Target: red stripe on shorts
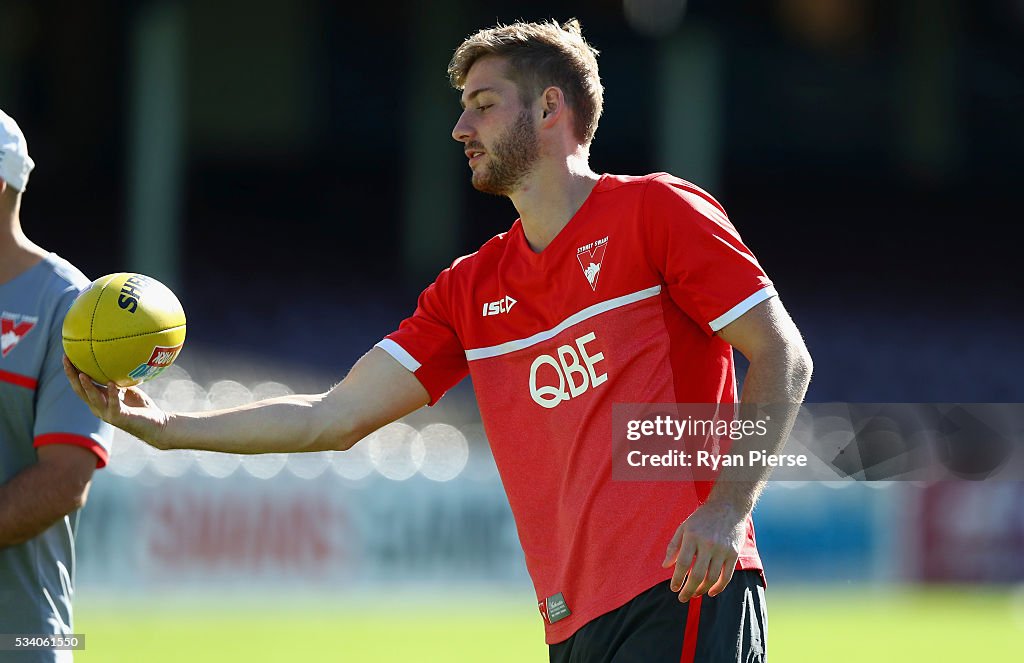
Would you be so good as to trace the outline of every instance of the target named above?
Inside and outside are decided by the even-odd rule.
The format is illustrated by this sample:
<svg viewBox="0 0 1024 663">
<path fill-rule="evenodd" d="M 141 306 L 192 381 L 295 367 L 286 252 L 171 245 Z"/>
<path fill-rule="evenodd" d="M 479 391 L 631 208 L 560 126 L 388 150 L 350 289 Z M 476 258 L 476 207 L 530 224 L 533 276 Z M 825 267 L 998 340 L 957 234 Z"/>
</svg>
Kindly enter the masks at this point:
<svg viewBox="0 0 1024 663">
<path fill-rule="evenodd" d="M 680 659 L 680 663 L 694 663 L 698 633 L 701 608 L 702 596 L 697 596 L 689 599 L 689 604 L 684 635 L 683 645 Z"/>
</svg>

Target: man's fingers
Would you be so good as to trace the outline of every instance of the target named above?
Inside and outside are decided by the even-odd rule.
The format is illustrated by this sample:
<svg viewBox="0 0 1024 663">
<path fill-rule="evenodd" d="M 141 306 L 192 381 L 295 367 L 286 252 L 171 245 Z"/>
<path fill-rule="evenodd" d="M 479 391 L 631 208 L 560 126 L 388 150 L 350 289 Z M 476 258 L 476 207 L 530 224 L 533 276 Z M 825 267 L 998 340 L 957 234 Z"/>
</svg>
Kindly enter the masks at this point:
<svg viewBox="0 0 1024 663">
<path fill-rule="evenodd" d="M 121 398 L 126 406 L 139 408 L 144 407 L 148 407 L 150 404 L 145 394 L 137 388 L 133 387 L 125 389 Z"/>
<path fill-rule="evenodd" d="M 79 372 L 70 361 L 66 355 L 63 359 L 64 372 L 75 394 L 84 401 L 89 402 L 88 398 L 80 382 L 79 376 Z"/>
<path fill-rule="evenodd" d="M 667 568 L 676 561 L 683 536 L 684 531 L 684 526 L 680 525 L 674 534 L 667 548 L 665 558 L 662 567 Z"/>
<path fill-rule="evenodd" d="M 670 586 L 673 592 L 678 592 L 683 584 L 696 552 L 696 543 L 692 537 L 683 536 L 681 548 L 675 563 L 675 569 Z"/>
<path fill-rule="evenodd" d="M 106 403 L 106 396 L 94 383 L 90 377 L 83 373 L 79 373 L 79 382 L 85 392 L 90 403 L 101 409 L 105 409 Z"/>
<path fill-rule="evenodd" d="M 675 550 L 679 549 L 675 561 L 675 567 L 670 586 L 682 603 L 696 596 L 720 594 L 731 580 L 745 534 L 745 515 L 729 507 L 713 506 L 711 502 L 707 502 L 692 513 L 677 530 L 668 548 L 666 562 L 670 561 Z"/>
<path fill-rule="evenodd" d="M 694 596 L 699 585 L 702 584 L 708 572 L 708 567 L 710 560 L 710 555 L 703 551 L 698 551 L 696 558 L 693 562 L 692 567 L 686 580 L 679 591 L 679 600 L 684 603 Z"/>
<path fill-rule="evenodd" d="M 723 570 L 721 575 L 717 582 L 708 590 L 708 595 L 712 597 L 716 596 L 722 592 L 731 580 L 734 574 L 737 559 L 737 555 L 730 555 L 723 564 Z"/>
<path fill-rule="evenodd" d="M 109 382 L 105 389 L 105 403 L 107 407 L 107 414 L 112 416 L 120 411 L 120 395 L 118 386 L 113 382 Z"/>
<path fill-rule="evenodd" d="M 703 580 L 694 591 L 693 596 L 699 596 L 709 592 L 710 587 L 717 585 L 720 580 L 722 573 L 726 555 L 720 552 L 712 556 L 709 561 L 706 575 Z"/>
<path fill-rule="evenodd" d="M 94 409 L 94 414 L 101 415 L 105 412 L 107 404 L 107 398 L 104 392 L 95 385 L 90 377 L 83 373 L 79 373 L 75 381 L 81 391 L 81 395 L 89 406 Z"/>
</svg>

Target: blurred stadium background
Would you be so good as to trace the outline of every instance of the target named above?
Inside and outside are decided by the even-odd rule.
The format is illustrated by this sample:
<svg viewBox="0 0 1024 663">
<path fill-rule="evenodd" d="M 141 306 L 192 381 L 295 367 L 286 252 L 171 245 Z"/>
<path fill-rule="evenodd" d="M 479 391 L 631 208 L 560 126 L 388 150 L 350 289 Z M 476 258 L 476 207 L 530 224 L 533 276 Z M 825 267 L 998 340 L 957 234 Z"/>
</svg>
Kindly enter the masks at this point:
<svg viewBox="0 0 1024 663">
<path fill-rule="evenodd" d="M 26 232 L 94 277 L 114 271 L 143 270 L 175 287 L 189 314 L 189 339 L 177 366 L 147 389 L 169 407 L 197 410 L 332 386 L 356 358 L 412 311 L 417 293 L 441 268 L 509 225 L 516 215 L 508 202 L 475 193 L 450 132 L 458 113 L 457 93 L 448 88 L 444 67 L 462 36 L 497 21 L 577 16 L 600 56 L 607 106 L 591 155 L 595 170 L 628 173 L 671 170 L 716 194 L 781 291 L 816 360 L 810 401 L 919 402 L 1021 402 L 1021 275 L 1013 225 L 1019 225 L 1024 126 L 1024 3 L 1020 0 L 620 0 L 470 3 L 460 0 L 350 4 L 325 0 L 173 0 L 133 1 L 0 0 L 0 105 L 20 121 L 38 165 L 22 209 Z M 546 655 L 528 577 L 467 380 L 430 411 L 420 411 L 343 454 L 251 457 L 154 451 L 118 435 L 109 467 L 97 476 L 79 531 L 76 629 L 88 637 L 81 661 L 335 661 L 541 661 Z M 769 577 L 773 661 L 1015 660 L 1024 644 L 1024 486 L 1001 482 L 969 484 L 771 484 L 757 510 L 759 542 Z"/>
</svg>

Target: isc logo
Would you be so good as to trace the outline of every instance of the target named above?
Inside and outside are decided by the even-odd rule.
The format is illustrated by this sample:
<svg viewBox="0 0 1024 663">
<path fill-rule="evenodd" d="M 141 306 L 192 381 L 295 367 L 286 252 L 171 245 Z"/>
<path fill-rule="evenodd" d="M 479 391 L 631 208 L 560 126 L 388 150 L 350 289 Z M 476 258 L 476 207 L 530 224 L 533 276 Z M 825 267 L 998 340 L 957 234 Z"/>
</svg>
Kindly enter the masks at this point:
<svg viewBox="0 0 1024 663">
<path fill-rule="evenodd" d="M 517 302 L 518 301 L 508 296 L 507 296 L 495 301 L 484 303 L 483 308 L 482 315 L 486 317 L 496 315 L 502 313 L 508 313 Z"/>
<path fill-rule="evenodd" d="M 602 352 L 590 354 L 585 346 L 596 339 L 595 333 L 591 332 L 575 340 L 574 345 L 563 345 L 558 347 L 554 356 L 542 354 L 533 361 L 530 371 L 530 389 L 533 400 L 540 406 L 550 409 L 556 407 L 562 402 L 579 396 L 592 387 L 596 387 L 608 380 L 607 373 L 597 374 L 594 366 L 605 358 Z M 550 373 L 553 368 L 554 376 Z"/>
</svg>

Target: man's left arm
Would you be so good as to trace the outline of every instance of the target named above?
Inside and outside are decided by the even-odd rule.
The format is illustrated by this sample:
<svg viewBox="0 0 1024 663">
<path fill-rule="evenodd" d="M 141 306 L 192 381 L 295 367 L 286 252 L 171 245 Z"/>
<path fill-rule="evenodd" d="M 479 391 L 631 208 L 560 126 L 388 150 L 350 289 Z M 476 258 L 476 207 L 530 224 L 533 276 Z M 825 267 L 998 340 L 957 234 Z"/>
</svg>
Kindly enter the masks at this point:
<svg viewBox="0 0 1024 663">
<path fill-rule="evenodd" d="M 83 506 L 86 500 L 92 476 L 97 464 L 97 455 L 84 447 L 67 444 L 50 444 L 37 448 L 38 462 L 25 468 L 0 487 L 0 548 L 17 545 L 36 537 L 66 515 Z"/>
<path fill-rule="evenodd" d="M 710 596 L 720 594 L 732 578 L 739 554 L 746 537 L 746 521 L 765 485 L 772 468 L 765 467 L 751 475 L 751 468 L 724 467 L 707 500 L 679 526 L 668 547 L 664 567 L 676 564 L 671 586 L 683 602 L 706 593 Z M 758 448 L 770 454 L 781 450 L 793 426 L 799 404 L 804 398 L 812 373 L 812 361 L 800 333 L 777 296 L 755 306 L 719 331 L 718 336 L 742 352 L 749 361 L 741 398 L 741 411 L 763 405 L 779 405 L 782 416 L 775 415 L 766 435 L 758 438 Z"/>
</svg>

